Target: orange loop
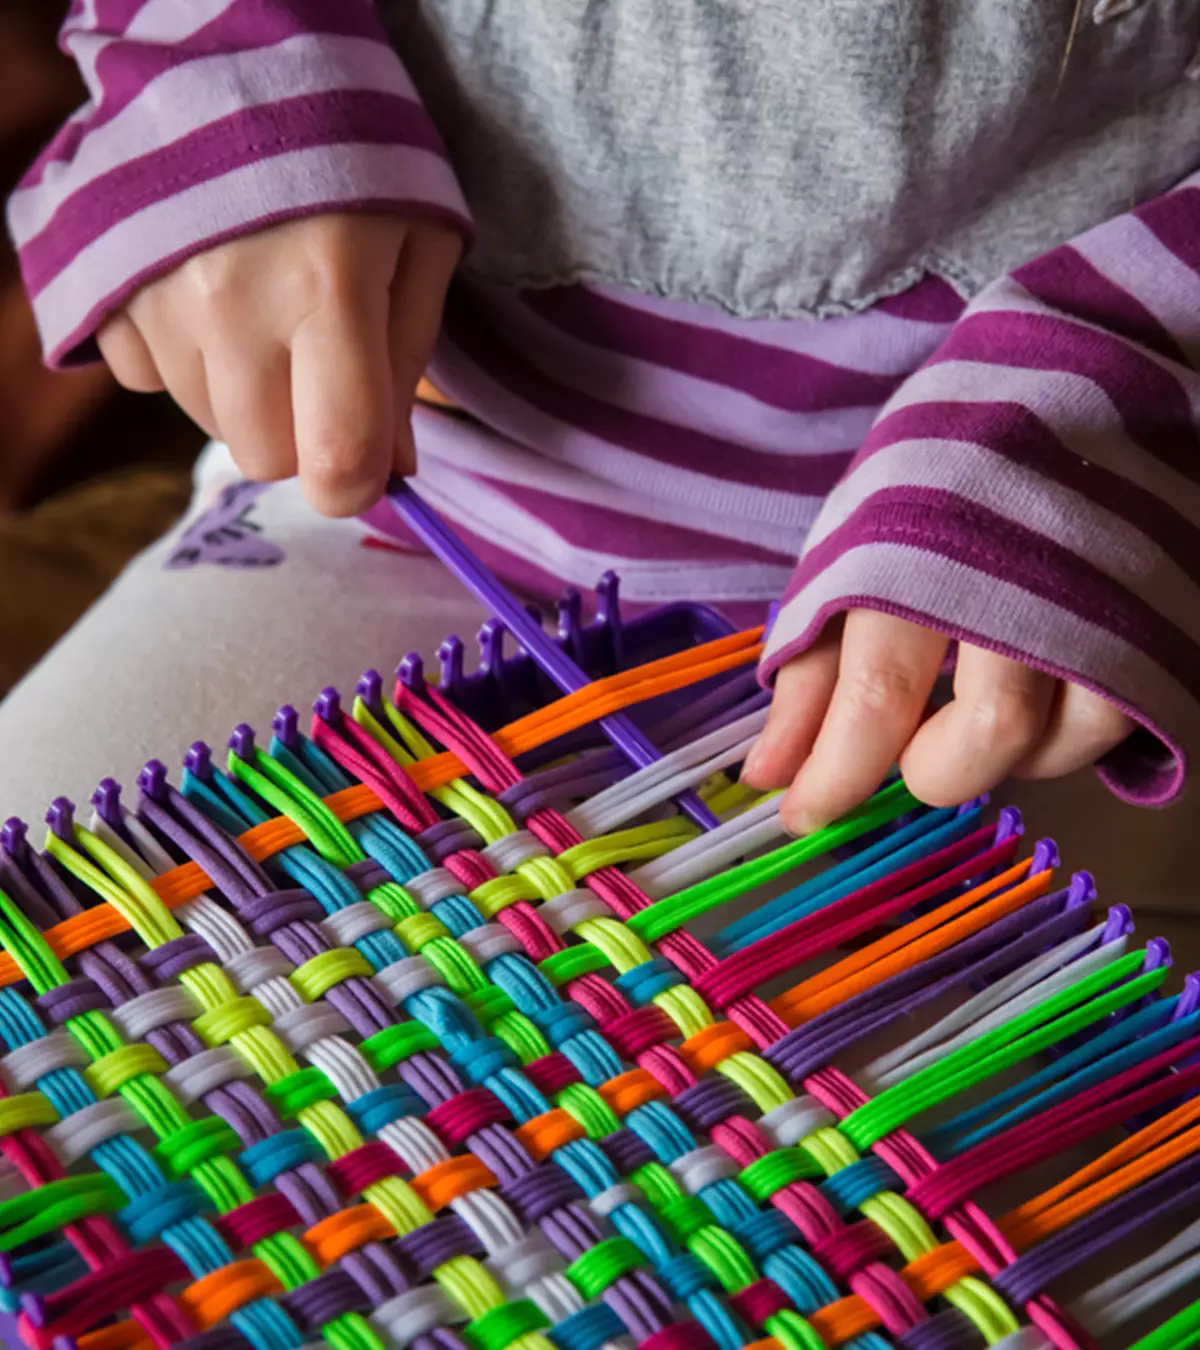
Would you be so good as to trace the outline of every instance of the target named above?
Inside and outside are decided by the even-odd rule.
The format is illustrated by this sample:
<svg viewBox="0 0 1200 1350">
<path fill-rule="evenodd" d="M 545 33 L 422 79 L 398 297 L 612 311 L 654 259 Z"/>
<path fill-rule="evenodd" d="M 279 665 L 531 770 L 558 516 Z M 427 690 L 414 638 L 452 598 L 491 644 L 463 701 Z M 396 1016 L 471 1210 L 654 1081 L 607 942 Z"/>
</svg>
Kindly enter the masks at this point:
<svg viewBox="0 0 1200 1350">
<path fill-rule="evenodd" d="M 734 1054 L 752 1049 L 752 1044 L 747 1034 L 729 1022 L 718 1022 L 693 1035 L 680 1046 L 680 1051 L 694 1072 L 703 1073 L 713 1068 Z"/>
<path fill-rule="evenodd" d="M 227 1319 L 231 1314 L 258 1298 L 280 1294 L 284 1291 L 279 1281 L 258 1258 L 248 1258 L 228 1265 L 203 1277 L 179 1294 L 179 1302 L 201 1329 L 208 1329 Z"/>
<path fill-rule="evenodd" d="M 139 1325 L 131 1320 L 127 1320 L 83 1334 L 76 1339 L 80 1350 L 154 1350 L 153 1343 L 150 1338 Z"/>
<path fill-rule="evenodd" d="M 622 1117 L 638 1107 L 665 1095 L 667 1091 L 648 1070 L 637 1068 L 624 1073 L 600 1085 L 597 1090 L 599 1094 L 612 1110 Z"/>
<path fill-rule="evenodd" d="M 558 1148 L 571 1141 L 585 1137 L 585 1129 L 564 1109 L 555 1109 L 531 1119 L 514 1131 L 515 1136 L 527 1149 L 534 1158 L 541 1161 Z"/>
<path fill-rule="evenodd" d="M 463 1195 L 478 1190 L 496 1186 L 499 1182 L 488 1167 L 473 1155 L 464 1155 L 446 1160 L 413 1177 L 409 1184 L 431 1211 L 436 1212 Z"/>
<path fill-rule="evenodd" d="M 319 1265 L 327 1266 L 371 1241 L 386 1239 L 395 1236 L 395 1229 L 380 1211 L 370 1204 L 360 1204 L 329 1216 L 308 1229 L 302 1236 L 302 1241 Z"/>
</svg>

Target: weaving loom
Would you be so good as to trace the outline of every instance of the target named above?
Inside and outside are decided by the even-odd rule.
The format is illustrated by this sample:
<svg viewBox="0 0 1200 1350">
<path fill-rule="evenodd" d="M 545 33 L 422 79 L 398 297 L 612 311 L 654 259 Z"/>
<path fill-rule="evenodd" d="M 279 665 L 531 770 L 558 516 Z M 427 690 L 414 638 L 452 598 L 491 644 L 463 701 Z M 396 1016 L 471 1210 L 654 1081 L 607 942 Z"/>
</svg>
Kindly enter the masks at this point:
<svg viewBox="0 0 1200 1350">
<path fill-rule="evenodd" d="M 610 580 L 590 624 L 569 598 L 555 639 L 501 589 L 412 493 L 398 487 L 391 499 L 408 524 L 492 610 L 478 671 L 464 674 L 461 644 L 447 643 L 439 688 L 408 658 L 389 701 L 377 673 L 364 675 L 351 707 L 326 690 L 305 736 L 292 709 L 279 712 L 268 744 L 239 727 L 223 769 L 203 744 L 191 748 L 177 786 L 152 762 L 125 804 L 112 781 L 100 785 L 86 826 L 59 800 L 41 854 L 14 820 L 0 836 L 0 1272 L 8 1340 L 40 1350 L 290 1350 L 325 1343 L 337 1350 L 823 1350 L 1096 1347 L 1179 1350 L 1200 1340 L 1200 980 L 1166 997 L 1167 946 L 1136 941 L 1127 909 L 1099 909 L 1087 874 L 1060 878 L 1052 843 L 1025 848 L 1015 811 L 921 809 L 897 781 L 838 825 L 799 841 L 784 837 L 774 801 L 739 786 L 735 772 L 766 716 L 753 674 L 761 633 L 729 633 L 712 612 L 683 605 L 622 624 Z"/>
</svg>

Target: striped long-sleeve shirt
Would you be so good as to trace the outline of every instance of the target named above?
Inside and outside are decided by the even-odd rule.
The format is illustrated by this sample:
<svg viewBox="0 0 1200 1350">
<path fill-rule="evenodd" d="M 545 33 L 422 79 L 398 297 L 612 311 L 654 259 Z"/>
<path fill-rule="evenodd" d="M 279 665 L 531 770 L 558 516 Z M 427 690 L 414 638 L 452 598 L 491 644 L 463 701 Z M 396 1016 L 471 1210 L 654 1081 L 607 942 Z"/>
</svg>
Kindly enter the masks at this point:
<svg viewBox="0 0 1200 1350">
<path fill-rule="evenodd" d="M 985 645 L 1106 694 L 1144 727 L 1101 768 L 1115 791 L 1146 804 L 1174 799 L 1200 736 L 1200 174 L 1159 198 L 1104 223 L 990 284 L 968 304 L 936 277 L 859 314 L 822 320 L 738 319 L 713 309 L 590 284 L 535 291 L 501 290 L 464 277 L 453 286 L 431 377 L 471 418 L 417 414 L 423 490 L 509 582 L 538 593 L 618 568 L 627 598 L 640 605 L 690 597 L 751 619 L 782 594 L 763 669 L 768 678 L 840 611 L 864 605 L 903 615 L 964 641 Z M 95 358 L 95 330 L 141 284 L 209 245 L 296 215 L 357 208 L 438 215 L 471 236 L 470 214 L 436 130 L 365 0 L 76 0 L 63 36 L 92 94 L 34 165 L 10 203 L 9 218 L 50 361 L 63 365 Z M 393 529 L 385 509 L 369 519 Z"/>
</svg>

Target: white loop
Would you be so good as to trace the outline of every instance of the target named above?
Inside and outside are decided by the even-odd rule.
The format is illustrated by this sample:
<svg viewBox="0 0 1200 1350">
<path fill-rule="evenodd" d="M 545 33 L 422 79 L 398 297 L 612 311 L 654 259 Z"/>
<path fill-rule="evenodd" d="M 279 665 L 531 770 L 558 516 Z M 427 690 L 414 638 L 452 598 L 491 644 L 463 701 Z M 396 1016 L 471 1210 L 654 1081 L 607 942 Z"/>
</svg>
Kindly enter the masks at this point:
<svg viewBox="0 0 1200 1350">
<path fill-rule="evenodd" d="M 259 986 L 275 979 L 285 979 L 295 968 L 278 949 L 269 946 L 245 951 L 223 963 L 225 970 L 242 995 L 249 993 Z"/>
<path fill-rule="evenodd" d="M 0 1067 L 5 1083 L 17 1091 L 25 1091 L 45 1075 L 59 1068 L 83 1068 L 92 1061 L 65 1028 L 57 1028 L 39 1039 L 14 1049 L 0 1059 Z"/>
<path fill-rule="evenodd" d="M 502 875 L 514 872 L 522 864 L 537 859 L 551 856 L 550 850 L 529 831 L 522 829 L 505 836 L 480 851 Z"/>
<path fill-rule="evenodd" d="M 272 1027 L 293 1054 L 300 1054 L 316 1042 L 326 1038 L 350 1034 L 351 1028 L 345 1018 L 335 1009 L 324 1003 L 314 1003 L 290 1010 L 274 1020 Z"/>
<path fill-rule="evenodd" d="M 64 1167 L 72 1165 L 104 1141 L 123 1134 L 132 1134 L 146 1127 L 120 1097 L 112 1097 L 94 1103 L 72 1114 L 44 1132 L 42 1136 Z"/>
<path fill-rule="evenodd" d="M 789 1147 L 819 1130 L 836 1124 L 836 1116 L 809 1096 L 790 1100 L 768 1112 L 759 1119 L 758 1124 L 780 1147 Z"/>
<path fill-rule="evenodd" d="M 622 1182 L 610 1187 L 589 1198 L 587 1203 L 594 1213 L 605 1218 L 617 1207 L 624 1204 L 638 1204 L 643 1198 L 640 1189 L 632 1183 Z"/>
<path fill-rule="evenodd" d="M 253 1071 L 229 1046 L 219 1046 L 201 1052 L 168 1069 L 162 1076 L 183 1104 L 188 1105 L 229 1082 L 252 1077 Z"/>
<path fill-rule="evenodd" d="M 145 993 L 111 1010 L 109 1015 L 127 1042 L 141 1041 L 151 1031 L 173 1022 L 189 1022 L 200 1016 L 204 1010 L 190 990 L 183 986 L 171 985 Z"/>
<path fill-rule="evenodd" d="M 495 922 L 489 922 L 460 936 L 457 941 L 470 952 L 478 965 L 483 966 L 500 955 L 521 950 L 521 945 L 512 933 L 502 924 Z"/>
<path fill-rule="evenodd" d="M 440 901 L 463 892 L 463 885 L 447 869 L 435 867 L 402 883 L 403 888 L 422 908 L 427 910 Z"/>
<path fill-rule="evenodd" d="M 538 908 L 538 913 L 557 934 L 563 935 L 589 919 L 613 918 L 613 911 L 594 891 L 578 888 L 564 892 L 545 901 Z"/>
<path fill-rule="evenodd" d="M 721 1147 L 709 1145 L 690 1151 L 669 1164 L 669 1169 L 678 1179 L 682 1187 L 693 1196 L 712 1182 L 734 1176 L 740 1170 L 732 1158 Z"/>
<path fill-rule="evenodd" d="M 348 947 L 371 933 L 393 928 L 393 921 L 371 902 L 363 900 L 328 914 L 318 925 L 325 933 L 334 947 Z"/>
<path fill-rule="evenodd" d="M 385 1331 L 400 1350 L 404 1350 L 412 1341 L 444 1324 L 465 1321 L 466 1315 L 454 1307 L 447 1296 L 438 1285 L 421 1285 L 384 1302 L 371 1313 L 370 1318 Z"/>
<path fill-rule="evenodd" d="M 534 1230 L 519 1240 L 493 1254 L 486 1263 L 500 1282 L 518 1297 L 533 1283 L 563 1269 L 564 1261 L 540 1231 Z"/>
<path fill-rule="evenodd" d="M 413 1174 L 418 1174 L 448 1160 L 451 1156 L 440 1139 L 424 1121 L 415 1117 L 402 1117 L 383 1126 L 378 1131 L 379 1136 L 395 1151 Z"/>
<path fill-rule="evenodd" d="M 412 955 L 392 963 L 375 973 L 371 978 L 394 1003 L 398 1004 L 423 989 L 445 984 L 444 978 L 420 955 Z"/>
</svg>

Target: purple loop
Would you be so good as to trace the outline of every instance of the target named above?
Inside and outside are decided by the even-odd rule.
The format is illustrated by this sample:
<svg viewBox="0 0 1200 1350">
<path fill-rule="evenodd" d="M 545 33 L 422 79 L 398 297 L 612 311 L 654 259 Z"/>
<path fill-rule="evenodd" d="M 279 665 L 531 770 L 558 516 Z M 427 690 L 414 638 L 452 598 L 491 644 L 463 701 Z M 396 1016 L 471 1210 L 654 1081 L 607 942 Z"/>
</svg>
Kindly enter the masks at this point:
<svg viewBox="0 0 1200 1350">
<path fill-rule="evenodd" d="M 177 1343 L 173 1350 L 253 1350 L 252 1342 L 232 1324 L 224 1323 L 185 1339 Z"/>
<path fill-rule="evenodd" d="M 87 1012 L 110 1010 L 112 1005 L 96 982 L 83 975 L 37 996 L 36 1002 L 55 1027 Z"/>
<path fill-rule="evenodd" d="M 620 1175 L 627 1175 L 643 1165 L 657 1160 L 655 1153 L 644 1140 L 628 1127 L 624 1127 L 608 1137 L 597 1141 L 601 1148 Z"/>
<path fill-rule="evenodd" d="M 269 893 L 253 898 L 241 906 L 239 917 L 258 938 L 269 938 L 281 928 L 292 923 L 306 921 L 315 923 L 324 918 L 325 912 L 318 901 L 309 891 L 298 888 Z"/>
<path fill-rule="evenodd" d="M 503 1185 L 500 1190 L 500 1194 L 526 1225 L 537 1223 L 553 1211 L 587 1199 L 583 1189 L 564 1171 L 555 1164 L 545 1164 Z"/>
<path fill-rule="evenodd" d="M 196 966 L 210 962 L 219 964 L 219 957 L 205 938 L 196 932 L 168 941 L 157 947 L 150 949 L 139 958 L 141 964 L 153 975 L 163 981 L 173 980 L 182 973 Z"/>
<path fill-rule="evenodd" d="M 301 1329 L 306 1332 L 314 1332 L 335 1318 L 351 1312 L 369 1313 L 371 1306 L 370 1299 L 349 1274 L 340 1269 L 331 1269 L 284 1295 L 279 1301 Z"/>
<path fill-rule="evenodd" d="M 982 1350 L 985 1344 L 984 1338 L 967 1317 L 955 1308 L 949 1308 L 914 1326 L 896 1339 L 897 1350 Z"/>
<path fill-rule="evenodd" d="M 451 1214 L 433 1220 L 399 1239 L 393 1245 L 415 1268 L 420 1279 L 424 1280 L 440 1265 L 459 1256 L 484 1256 L 487 1250 L 471 1228 L 457 1215 Z"/>
<path fill-rule="evenodd" d="M 363 895 L 378 887 L 393 882 L 395 879 L 387 869 L 373 858 L 367 858 L 351 864 L 343 869 L 343 873 Z"/>
<path fill-rule="evenodd" d="M 718 1077 L 703 1080 L 686 1089 L 674 1099 L 674 1109 L 694 1132 L 707 1134 L 714 1126 L 733 1116 L 746 1116 L 752 1119 L 761 1114 L 748 1095 L 730 1079 Z"/>
</svg>

